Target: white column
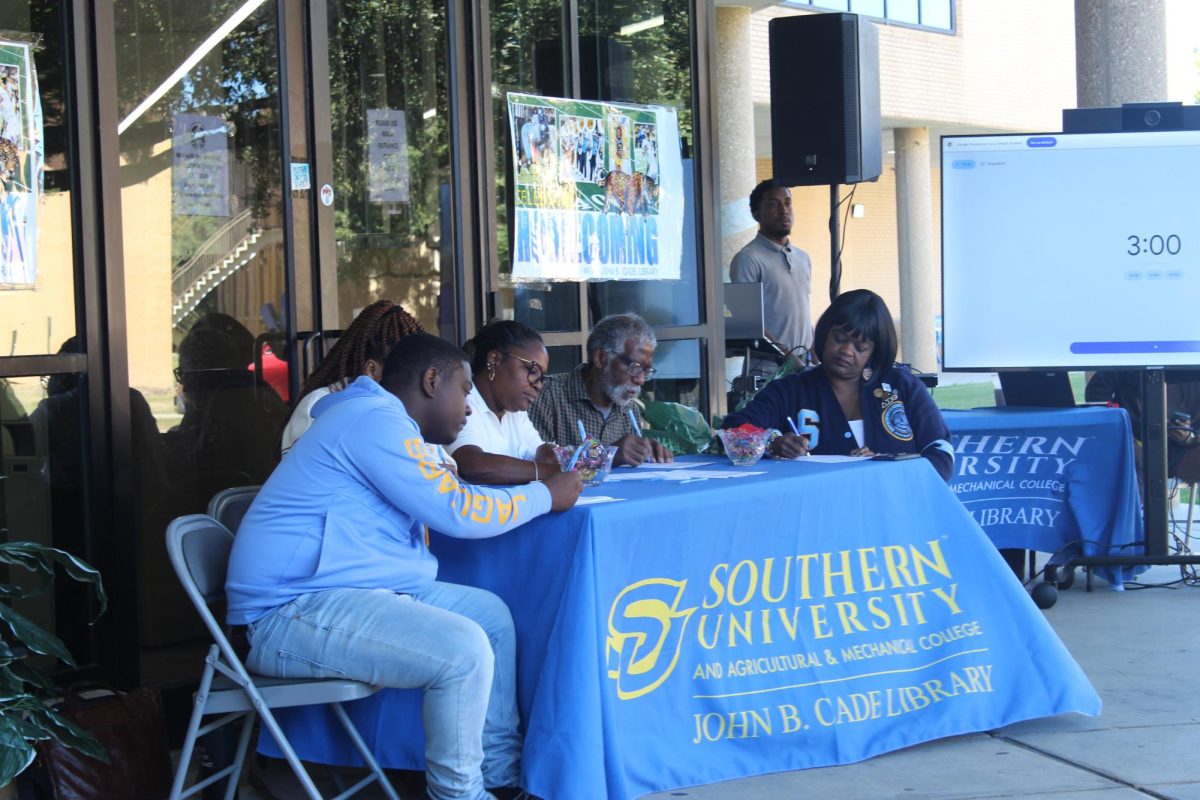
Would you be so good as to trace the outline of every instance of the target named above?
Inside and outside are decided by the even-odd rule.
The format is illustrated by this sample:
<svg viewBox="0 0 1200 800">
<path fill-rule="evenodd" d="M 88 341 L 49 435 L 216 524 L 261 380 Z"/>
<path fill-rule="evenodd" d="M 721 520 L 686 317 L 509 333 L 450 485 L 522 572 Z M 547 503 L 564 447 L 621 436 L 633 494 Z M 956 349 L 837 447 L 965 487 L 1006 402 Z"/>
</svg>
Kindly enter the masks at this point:
<svg viewBox="0 0 1200 800">
<path fill-rule="evenodd" d="M 721 267 L 726 271 L 734 254 L 755 236 L 757 226 L 749 212 L 748 197 L 756 182 L 755 158 L 754 111 L 751 89 L 752 83 L 750 12 L 749 8 L 733 6 L 717 6 L 716 10 L 716 82 L 714 87 L 717 115 L 720 196 L 721 250 Z"/>
<path fill-rule="evenodd" d="M 1151 102 L 1167 99 L 1166 38 L 1166 19 L 1165 0 L 1075 0 L 1077 83 L 1077 105 L 1083 108 L 1116 106 L 1130 102 Z"/>
<path fill-rule="evenodd" d="M 900 358 L 922 372 L 936 372 L 935 318 L 938 307 L 938 271 L 939 265 L 933 232 L 932 189 L 929 128 L 895 128 L 894 135 L 900 298 L 899 320 L 900 334 Z"/>
</svg>

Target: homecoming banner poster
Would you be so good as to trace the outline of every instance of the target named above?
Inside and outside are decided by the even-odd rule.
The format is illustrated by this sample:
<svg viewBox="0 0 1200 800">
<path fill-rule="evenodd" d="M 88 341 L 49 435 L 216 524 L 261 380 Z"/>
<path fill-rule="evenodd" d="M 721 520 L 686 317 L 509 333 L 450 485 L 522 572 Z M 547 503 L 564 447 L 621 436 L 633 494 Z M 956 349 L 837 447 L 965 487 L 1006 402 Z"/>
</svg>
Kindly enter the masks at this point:
<svg viewBox="0 0 1200 800">
<path fill-rule="evenodd" d="M 549 281 L 679 279 L 684 215 L 684 199 L 677 113 L 671 108 L 574 100 L 509 93 L 508 102 L 514 172 L 514 195 L 511 250 L 513 281 Z"/>
<path fill-rule="evenodd" d="M 36 255 L 38 202 L 41 194 L 43 174 L 43 126 L 36 72 L 30 44 L 0 40 L 0 287 L 11 288 L 34 287 L 37 278 Z"/>
</svg>

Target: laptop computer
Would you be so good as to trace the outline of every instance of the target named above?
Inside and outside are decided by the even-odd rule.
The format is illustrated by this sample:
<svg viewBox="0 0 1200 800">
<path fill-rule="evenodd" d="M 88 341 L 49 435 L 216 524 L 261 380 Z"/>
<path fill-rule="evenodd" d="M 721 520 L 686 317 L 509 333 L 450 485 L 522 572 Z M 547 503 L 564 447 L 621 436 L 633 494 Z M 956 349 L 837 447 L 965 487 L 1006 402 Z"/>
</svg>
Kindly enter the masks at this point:
<svg viewBox="0 0 1200 800">
<path fill-rule="evenodd" d="M 726 340 L 735 341 L 761 340 L 765 338 L 762 282 L 724 284 L 724 311 Z"/>
<path fill-rule="evenodd" d="M 1061 371 L 1051 372 L 1032 371 L 1028 372 L 1000 372 L 999 377 L 1005 405 L 1009 407 L 1055 407 L 1068 408 L 1076 405 L 1073 393 L 1067 372 Z"/>
</svg>

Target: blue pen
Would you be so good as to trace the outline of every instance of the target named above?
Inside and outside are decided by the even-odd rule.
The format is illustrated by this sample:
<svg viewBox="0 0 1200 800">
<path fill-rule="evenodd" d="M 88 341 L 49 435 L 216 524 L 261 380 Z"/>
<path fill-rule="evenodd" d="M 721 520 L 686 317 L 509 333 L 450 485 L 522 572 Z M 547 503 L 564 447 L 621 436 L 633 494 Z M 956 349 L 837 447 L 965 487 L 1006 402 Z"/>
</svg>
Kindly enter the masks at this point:
<svg viewBox="0 0 1200 800">
<path fill-rule="evenodd" d="M 636 414 L 632 408 L 628 408 L 627 412 L 634 432 L 640 439 L 643 435 L 642 430 Z"/>
<path fill-rule="evenodd" d="M 791 416 L 787 416 L 786 419 L 794 434 L 798 436 L 802 436 L 795 422 Z M 811 455 L 807 452 L 805 452 L 805 456 Z"/>
<path fill-rule="evenodd" d="M 581 442 L 586 442 L 588 436 L 584 425 L 582 420 L 577 420 L 577 424 L 579 433 L 580 434 Z"/>
<path fill-rule="evenodd" d="M 641 428 L 636 414 L 633 408 L 627 408 L 627 413 L 635 435 L 639 438 L 643 438 L 643 432 Z M 655 463 L 655 459 L 652 456 L 647 459 L 646 463 Z"/>
<path fill-rule="evenodd" d="M 571 472 L 574 468 L 578 460 L 586 446 L 586 443 L 579 446 L 575 451 L 566 468 L 565 472 Z"/>
</svg>

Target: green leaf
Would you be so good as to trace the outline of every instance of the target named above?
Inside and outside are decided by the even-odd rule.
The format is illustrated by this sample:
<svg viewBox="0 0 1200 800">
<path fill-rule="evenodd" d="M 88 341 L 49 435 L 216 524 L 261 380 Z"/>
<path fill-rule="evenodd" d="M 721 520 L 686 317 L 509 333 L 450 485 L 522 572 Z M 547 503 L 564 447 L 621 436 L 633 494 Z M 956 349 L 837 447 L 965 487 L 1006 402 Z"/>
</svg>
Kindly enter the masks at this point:
<svg viewBox="0 0 1200 800">
<path fill-rule="evenodd" d="M 50 737 L 64 745 L 106 763 L 110 763 L 110 757 L 105 747 L 90 733 L 52 709 L 43 705 L 41 711 L 32 713 L 25 720 L 44 732 Z"/>
<path fill-rule="evenodd" d="M 15 719 L 17 729 L 26 741 L 35 742 L 52 740 L 53 736 L 39 725 L 35 723 L 32 717 L 24 717 Z"/>
<path fill-rule="evenodd" d="M 47 694 L 53 693 L 55 688 L 52 682 L 39 670 L 34 668 L 24 661 L 16 661 L 10 664 L 0 667 L 0 674 L 9 674 L 16 680 L 38 687 Z"/>
<path fill-rule="evenodd" d="M 99 571 L 86 562 L 63 550 L 27 541 L 0 543 L 0 562 L 18 565 L 49 578 L 53 577 L 55 563 L 74 580 L 93 585 L 100 606 L 98 615 L 103 614 L 107 606 L 107 597 L 105 593 Z"/>
<path fill-rule="evenodd" d="M 23 771 L 32 763 L 36 756 L 36 752 L 31 744 L 26 741 L 19 728 L 12 719 L 0 717 L 0 787 L 8 785 Z"/>
<path fill-rule="evenodd" d="M 14 636 L 33 651 L 41 654 L 52 655 L 72 667 L 76 666 L 75 661 L 61 640 L 45 631 L 9 606 L 0 603 L 0 621 L 6 623 Z"/>
<path fill-rule="evenodd" d="M 25 682 L 20 678 L 14 675 L 6 665 L 5 667 L 0 667 L 0 694 L 8 696 L 19 694 L 25 690 Z"/>
</svg>

